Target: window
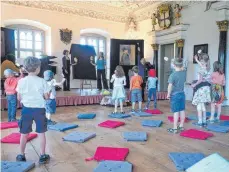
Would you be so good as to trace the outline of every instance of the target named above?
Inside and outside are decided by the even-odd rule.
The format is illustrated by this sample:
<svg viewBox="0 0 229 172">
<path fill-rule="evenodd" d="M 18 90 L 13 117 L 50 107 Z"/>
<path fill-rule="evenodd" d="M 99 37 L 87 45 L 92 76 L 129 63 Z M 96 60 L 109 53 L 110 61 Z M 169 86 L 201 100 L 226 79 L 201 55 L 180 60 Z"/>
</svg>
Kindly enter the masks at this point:
<svg viewBox="0 0 229 172">
<path fill-rule="evenodd" d="M 15 30 L 15 52 L 16 58 L 25 58 L 29 56 L 34 56 L 38 58 L 39 58 L 42 56 L 40 55 L 44 53 L 44 32 L 40 30 L 29 29 L 19 28 L 14 28 Z"/>
</svg>

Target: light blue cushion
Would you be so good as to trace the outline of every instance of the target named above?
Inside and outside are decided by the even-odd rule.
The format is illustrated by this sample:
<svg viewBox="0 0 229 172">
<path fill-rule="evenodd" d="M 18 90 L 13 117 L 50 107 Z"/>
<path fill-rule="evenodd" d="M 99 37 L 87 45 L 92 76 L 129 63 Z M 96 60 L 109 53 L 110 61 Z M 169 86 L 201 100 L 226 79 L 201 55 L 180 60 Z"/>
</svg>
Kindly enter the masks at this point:
<svg viewBox="0 0 229 172">
<path fill-rule="evenodd" d="M 151 114 L 144 112 L 134 112 L 133 115 L 140 117 L 152 117 L 152 114 Z"/>
<path fill-rule="evenodd" d="M 90 113 L 86 114 L 78 114 L 77 118 L 80 119 L 92 119 L 96 117 L 96 114 Z"/>
<path fill-rule="evenodd" d="M 146 141 L 147 139 L 147 133 L 145 132 L 123 132 L 123 138 L 127 141 Z"/>
<path fill-rule="evenodd" d="M 201 160 L 205 157 L 204 154 L 200 153 L 185 153 L 171 152 L 173 153 L 169 153 L 169 156 L 171 160 L 172 160 L 175 165 L 177 170 L 182 170 L 180 171 L 184 170 L 183 171 L 190 167 Z"/>
<path fill-rule="evenodd" d="M 160 127 L 163 122 L 160 120 L 143 120 L 142 122 L 142 126 L 155 127 Z"/>
<path fill-rule="evenodd" d="M 72 142 L 81 143 L 85 142 L 90 139 L 96 136 L 96 134 L 94 133 L 78 132 L 73 132 L 63 137 L 64 142 L 65 141 L 69 141 Z"/>
<path fill-rule="evenodd" d="M 68 130 L 73 129 L 78 127 L 79 126 L 75 124 L 65 123 L 58 123 L 54 125 L 49 125 L 48 128 L 50 130 L 63 131 L 61 132 Z"/>
<path fill-rule="evenodd" d="M 4 172 L 26 172 L 30 170 L 35 167 L 35 163 L 33 162 L 17 162 L 5 161 L 1 161 L 1 171 Z"/>
<path fill-rule="evenodd" d="M 94 169 L 94 172 L 132 172 L 132 164 L 128 163 L 130 162 L 122 161 L 101 161 L 103 162 L 99 162 L 98 166 Z"/>
<path fill-rule="evenodd" d="M 219 125 L 224 126 L 228 126 L 229 128 L 229 121 L 223 121 L 219 123 L 221 124 Z"/>
<path fill-rule="evenodd" d="M 189 114 L 187 118 L 190 120 L 198 120 L 198 118 L 196 114 Z"/>
<path fill-rule="evenodd" d="M 131 117 L 132 116 L 128 114 L 117 113 L 108 115 L 110 118 L 118 118 L 118 119 Z"/>
<path fill-rule="evenodd" d="M 222 126 L 214 124 L 210 124 L 206 127 L 207 129 L 208 130 L 216 132 L 227 133 L 229 130 L 229 126 Z"/>
<path fill-rule="evenodd" d="M 218 154 L 217 153 L 213 153 L 215 154 L 210 155 L 207 157 L 203 159 L 187 169 L 186 172 L 228 172 L 229 170 L 229 162 Z"/>
</svg>

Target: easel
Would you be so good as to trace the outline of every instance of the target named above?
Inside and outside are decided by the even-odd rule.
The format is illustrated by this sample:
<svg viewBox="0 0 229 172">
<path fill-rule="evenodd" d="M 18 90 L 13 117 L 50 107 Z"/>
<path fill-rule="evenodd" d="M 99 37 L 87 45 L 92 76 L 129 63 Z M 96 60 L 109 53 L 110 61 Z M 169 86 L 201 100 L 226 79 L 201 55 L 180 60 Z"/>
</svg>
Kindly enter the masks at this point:
<svg viewBox="0 0 229 172">
<path fill-rule="evenodd" d="M 80 82 L 80 89 L 83 90 L 84 88 L 84 86 L 90 86 L 92 91 L 92 84 L 91 80 L 80 80 L 81 84 Z"/>
</svg>

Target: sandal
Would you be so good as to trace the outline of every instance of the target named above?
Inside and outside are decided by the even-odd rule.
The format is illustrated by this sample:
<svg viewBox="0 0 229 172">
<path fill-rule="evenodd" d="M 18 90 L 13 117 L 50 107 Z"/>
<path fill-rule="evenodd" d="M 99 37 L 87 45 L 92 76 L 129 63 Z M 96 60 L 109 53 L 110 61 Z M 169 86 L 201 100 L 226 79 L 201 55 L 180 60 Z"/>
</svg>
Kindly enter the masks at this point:
<svg viewBox="0 0 229 172">
<path fill-rule="evenodd" d="M 26 160 L 26 159 L 25 155 L 19 154 L 18 156 L 17 154 L 16 161 L 22 162 L 25 162 Z"/>
<path fill-rule="evenodd" d="M 182 127 L 178 126 L 178 130 L 183 131 L 185 130 L 184 127 Z"/>
<path fill-rule="evenodd" d="M 50 156 L 47 154 L 43 154 L 45 155 L 41 155 L 39 159 L 39 164 L 43 164 L 47 163 L 50 159 Z"/>
<path fill-rule="evenodd" d="M 178 129 L 177 129 L 170 128 L 166 130 L 170 133 L 172 133 L 177 134 L 178 133 Z"/>
<path fill-rule="evenodd" d="M 124 110 L 123 112 L 120 112 L 121 114 L 125 114 Z"/>
</svg>

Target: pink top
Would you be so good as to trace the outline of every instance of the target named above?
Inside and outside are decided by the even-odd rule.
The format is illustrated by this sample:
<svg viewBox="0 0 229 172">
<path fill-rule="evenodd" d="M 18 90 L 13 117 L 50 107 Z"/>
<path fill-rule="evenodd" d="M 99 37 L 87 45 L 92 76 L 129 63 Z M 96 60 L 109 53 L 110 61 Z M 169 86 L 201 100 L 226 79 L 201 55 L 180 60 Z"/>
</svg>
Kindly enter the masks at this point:
<svg viewBox="0 0 229 172">
<path fill-rule="evenodd" d="M 211 83 L 216 84 L 218 84 L 224 86 L 225 84 L 225 75 L 223 74 L 218 73 L 220 72 L 213 72 L 211 75 Z"/>
<path fill-rule="evenodd" d="M 6 95 L 11 95 L 16 94 L 16 89 L 18 82 L 22 77 L 10 77 L 6 79 L 4 85 Z"/>
</svg>

